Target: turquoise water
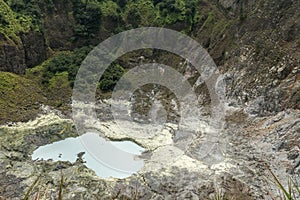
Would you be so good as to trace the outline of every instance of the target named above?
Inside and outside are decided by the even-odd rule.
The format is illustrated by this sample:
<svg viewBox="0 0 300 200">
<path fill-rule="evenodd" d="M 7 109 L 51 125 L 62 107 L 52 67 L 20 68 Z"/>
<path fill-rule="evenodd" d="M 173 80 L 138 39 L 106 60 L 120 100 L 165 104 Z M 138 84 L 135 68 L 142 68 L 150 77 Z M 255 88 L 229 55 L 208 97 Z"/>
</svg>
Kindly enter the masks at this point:
<svg viewBox="0 0 300 200">
<path fill-rule="evenodd" d="M 87 167 L 93 170 L 99 176 L 103 178 L 107 178 L 111 177 L 118 178 L 125 178 L 137 172 L 142 168 L 144 164 L 143 160 L 136 158 L 145 150 L 135 143 L 128 141 L 123 141 L 117 142 L 107 141 L 95 133 L 87 133 L 75 138 L 69 138 L 40 147 L 33 152 L 32 159 L 45 160 L 51 159 L 54 161 L 69 161 L 73 163 L 78 159 L 77 154 L 81 152 L 85 152 L 82 158 L 87 163 L 84 163 Z"/>
</svg>

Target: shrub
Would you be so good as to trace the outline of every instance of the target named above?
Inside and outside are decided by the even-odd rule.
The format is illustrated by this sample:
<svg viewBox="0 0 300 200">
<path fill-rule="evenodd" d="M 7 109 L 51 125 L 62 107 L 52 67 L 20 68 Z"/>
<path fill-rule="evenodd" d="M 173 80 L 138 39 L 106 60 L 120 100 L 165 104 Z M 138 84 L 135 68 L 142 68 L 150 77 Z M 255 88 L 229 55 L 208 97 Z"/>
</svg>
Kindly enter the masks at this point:
<svg viewBox="0 0 300 200">
<path fill-rule="evenodd" d="M 100 80 L 99 85 L 99 86 L 101 90 L 106 92 L 111 91 L 113 90 L 116 84 L 120 78 L 121 78 L 125 71 L 119 64 L 113 63 L 115 64 L 110 65 L 103 74 Z"/>
</svg>

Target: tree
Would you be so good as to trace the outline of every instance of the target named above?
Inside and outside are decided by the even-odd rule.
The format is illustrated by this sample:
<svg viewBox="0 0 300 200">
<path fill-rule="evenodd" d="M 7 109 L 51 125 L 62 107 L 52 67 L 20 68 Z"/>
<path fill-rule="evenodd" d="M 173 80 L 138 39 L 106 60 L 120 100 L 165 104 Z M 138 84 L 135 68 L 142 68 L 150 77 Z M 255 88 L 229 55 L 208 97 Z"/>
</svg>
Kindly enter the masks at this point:
<svg viewBox="0 0 300 200">
<path fill-rule="evenodd" d="M 102 15 L 100 5 L 97 1 L 92 1 L 84 0 L 86 1 L 77 0 L 73 0 L 73 15 L 75 19 L 76 23 L 74 30 L 76 36 L 81 37 L 90 37 L 94 36 L 94 34 L 98 32 L 101 22 L 101 17 Z"/>
<path fill-rule="evenodd" d="M 107 68 L 103 74 L 99 83 L 100 89 L 107 92 L 108 91 L 112 91 L 119 80 L 125 72 L 125 70 L 118 64 L 113 64 Z"/>
</svg>

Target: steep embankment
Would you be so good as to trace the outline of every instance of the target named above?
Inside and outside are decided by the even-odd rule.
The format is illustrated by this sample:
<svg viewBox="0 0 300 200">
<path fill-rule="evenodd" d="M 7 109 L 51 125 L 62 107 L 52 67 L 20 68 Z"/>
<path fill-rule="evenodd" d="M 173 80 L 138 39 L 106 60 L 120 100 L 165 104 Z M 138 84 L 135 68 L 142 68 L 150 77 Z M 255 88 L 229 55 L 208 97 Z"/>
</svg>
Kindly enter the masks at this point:
<svg viewBox="0 0 300 200">
<path fill-rule="evenodd" d="M 0 195 L 12 196 L 16 189 L 12 185 L 22 180 L 20 190 L 16 190 L 15 198 L 21 197 L 40 172 L 43 176 L 41 191 L 46 191 L 49 185 L 54 197 L 59 185 L 59 168 L 68 176 L 64 185 L 66 198 L 94 198 L 98 196 L 105 198 L 115 197 L 129 199 L 137 198 L 146 199 L 183 198 L 207 199 L 214 194 L 220 193 L 219 188 L 223 189 L 228 196 L 244 195 L 244 199 L 266 199 L 277 195 L 277 191 L 269 181 L 268 165 L 286 186 L 287 176 L 297 176 L 300 172 L 299 122 L 300 80 L 300 25 L 299 16 L 300 2 L 291 0 L 264 0 L 246 1 L 232 0 L 208 1 L 163 1 L 137 1 L 133 2 L 121 1 L 97 1 L 84 4 L 80 1 L 51 1 L 51 3 L 29 1 L 32 6 L 24 12 L 20 8 L 29 6 L 22 3 L 8 6 L 1 0 L 1 19 L 5 19 L 0 28 L 1 70 L 23 73 L 25 68 L 35 66 L 45 59 L 47 48 L 49 59 L 33 69 L 27 70 L 26 77 L 0 72 L 0 103 L 0 122 L 28 120 L 38 112 L 40 104 L 49 104 L 62 110 L 68 110 L 67 106 L 70 102 L 71 86 L 80 63 L 91 48 L 83 47 L 88 44 L 94 45 L 111 35 L 120 31 L 141 26 L 162 26 L 185 32 L 198 41 L 207 49 L 224 75 L 224 79 L 227 85 L 226 101 L 226 127 L 223 134 L 228 142 L 225 166 L 230 166 L 221 172 L 206 168 L 198 171 L 197 164 L 202 161 L 196 155 L 207 132 L 195 135 L 195 141 L 183 157 L 192 162 L 187 166 L 179 162 L 172 167 L 157 171 L 146 171 L 142 174 L 118 181 L 104 181 L 97 177 L 80 163 L 72 164 L 68 163 L 32 162 L 27 154 L 38 146 L 72 135 L 71 122 L 68 122 L 66 130 L 63 129 L 64 121 L 54 116 L 43 118 L 35 124 L 38 128 L 30 127 L 25 130 L 19 126 L 28 126 L 31 122 L 15 127 L 1 127 L 2 137 L 2 180 L 8 179 L 12 182 L 1 182 L 5 187 L 0 191 Z M 106 92 L 110 90 L 124 71 L 139 64 L 156 61 L 173 67 L 188 77 L 192 85 L 199 77 L 185 60 L 175 55 L 165 52 L 148 49 L 129 53 L 120 58 L 99 85 Z M 138 95 L 136 111 L 142 113 L 146 111 L 145 104 L 151 108 L 147 95 L 153 91 L 153 86 L 148 86 Z M 108 137 L 113 128 L 108 104 L 98 108 L 99 114 L 111 127 L 104 131 Z M 204 106 L 211 102 L 204 83 L 195 87 Z M 158 95 L 167 111 L 173 96 L 165 90 Z M 169 143 L 181 142 L 175 139 L 183 135 L 175 132 L 166 134 Z M 150 161 L 160 149 L 149 148 L 150 152 L 145 155 Z M 41 16 L 41 21 L 34 20 L 33 13 Z M 43 47 L 39 49 L 40 45 L 35 46 L 34 40 L 39 40 Z M 172 115 L 169 120 L 174 122 L 178 115 Z M 20 139 L 20 143 L 11 142 L 16 138 Z M 57 119 L 47 124 L 52 118 Z M 9 141 L 12 146 L 5 146 Z M 3 137 L 10 132 L 9 137 Z M 21 27 L 22 23 L 28 24 Z M 32 140 L 26 135 L 32 136 Z M 44 102 L 43 96 L 47 97 Z"/>
<path fill-rule="evenodd" d="M 13 121 L 15 122 L 18 121 L 26 121 L 37 115 L 40 111 L 39 110 L 41 104 L 45 102 L 45 98 L 43 96 L 42 92 L 39 87 L 35 82 L 14 74 L 7 72 L 0 72 L 0 83 L 1 81 L 0 90 L 0 110 L 1 108 L 0 117 L 0 123 Z"/>
<path fill-rule="evenodd" d="M 46 52 L 45 39 L 42 34 L 40 30 L 33 22 L 32 16 L 21 13 L 17 13 L 13 11 L 5 1 L 1 0 L 0 3 L 0 18 L 1 22 L 0 27 L 0 68 L 1 71 L 7 71 L 16 73 L 21 74 L 25 73 L 25 68 L 35 66 L 43 61 L 46 57 Z"/>
</svg>

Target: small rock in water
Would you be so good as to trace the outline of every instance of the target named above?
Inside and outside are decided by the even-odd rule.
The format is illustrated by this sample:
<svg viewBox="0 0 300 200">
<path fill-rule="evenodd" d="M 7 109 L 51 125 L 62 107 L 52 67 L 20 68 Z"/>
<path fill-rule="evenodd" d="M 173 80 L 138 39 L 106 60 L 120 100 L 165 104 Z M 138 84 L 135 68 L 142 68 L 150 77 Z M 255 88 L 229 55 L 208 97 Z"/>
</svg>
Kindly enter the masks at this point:
<svg viewBox="0 0 300 200">
<path fill-rule="evenodd" d="M 81 152 L 77 154 L 78 159 L 77 157 L 76 162 L 79 163 L 85 163 L 87 162 L 82 159 L 84 158 L 82 158 L 85 153 L 86 152 Z"/>
</svg>

